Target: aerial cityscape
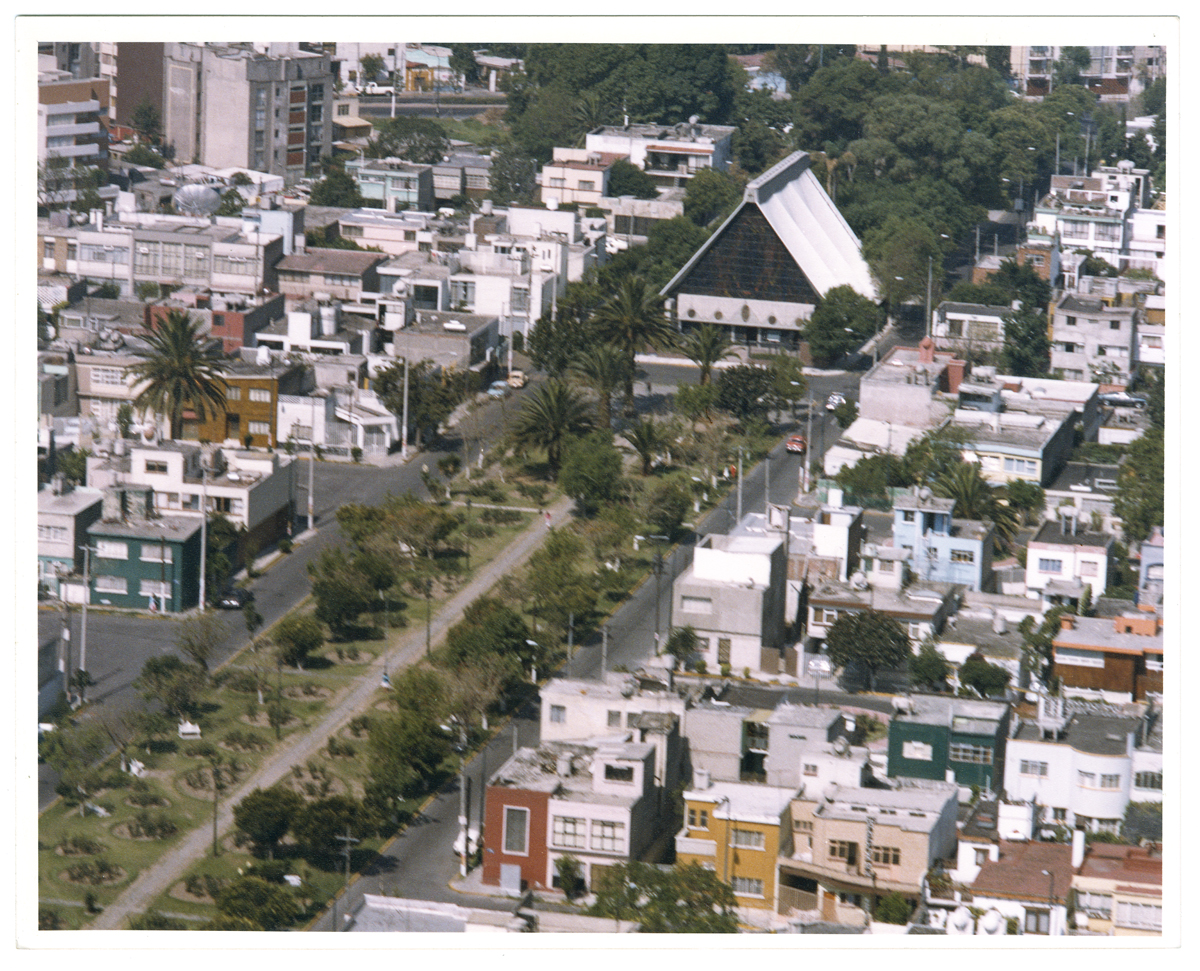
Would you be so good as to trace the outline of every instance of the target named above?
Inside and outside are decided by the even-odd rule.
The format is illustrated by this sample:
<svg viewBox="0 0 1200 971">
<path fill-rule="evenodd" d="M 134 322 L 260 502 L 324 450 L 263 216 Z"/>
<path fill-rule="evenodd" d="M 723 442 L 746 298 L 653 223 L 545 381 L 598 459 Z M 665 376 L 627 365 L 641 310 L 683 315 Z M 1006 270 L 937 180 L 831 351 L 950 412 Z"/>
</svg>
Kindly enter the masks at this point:
<svg viewBox="0 0 1200 971">
<path fill-rule="evenodd" d="M 37 864 L 18 939 L 50 931 L 871 935 L 1171 940 L 1179 931 L 1164 809 L 1164 748 L 1172 750 L 1175 663 L 1164 669 L 1171 550 L 1165 485 L 1168 360 L 1178 338 L 1168 176 L 1168 46 L 974 46 L 853 44 L 39 41 L 37 45 Z"/>
</svg>

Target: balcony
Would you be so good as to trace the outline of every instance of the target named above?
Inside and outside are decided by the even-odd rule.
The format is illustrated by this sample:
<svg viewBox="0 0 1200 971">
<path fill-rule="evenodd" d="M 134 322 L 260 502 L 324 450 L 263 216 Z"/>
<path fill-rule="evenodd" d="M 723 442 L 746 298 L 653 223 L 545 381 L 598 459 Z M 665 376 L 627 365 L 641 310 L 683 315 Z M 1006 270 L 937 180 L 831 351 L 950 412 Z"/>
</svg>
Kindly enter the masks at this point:
<svg viewBox="0 0 1200 971">
<path fill-rule="evenodd" d="M 778 888 L 779 910 L 780 914 L 786 916 L 793 913 L 819 910 L 817 894 L 782 885 Z"/>
<path fill-rule="evenodd" d="M 675 848 L 676 854 L 688 854 L 692 856 L 714 858 L 716 857 L 717 846 L 715 840 L 694 838 L 681 835 L 687 830 L 683 830 L 680 835 L 675 836 Z"/>
</svg>

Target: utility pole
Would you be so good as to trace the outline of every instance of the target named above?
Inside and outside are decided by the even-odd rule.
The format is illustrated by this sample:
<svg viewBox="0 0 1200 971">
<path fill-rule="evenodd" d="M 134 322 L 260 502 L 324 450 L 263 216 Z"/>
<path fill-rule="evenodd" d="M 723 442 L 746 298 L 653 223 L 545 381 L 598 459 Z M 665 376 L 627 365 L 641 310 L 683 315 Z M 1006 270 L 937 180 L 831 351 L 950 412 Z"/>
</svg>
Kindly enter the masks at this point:
<svg viewBox="0 0 1200 971">
<path fill-rule="evenodd" d="M 81 615 L 81 626 L 79 668 L 80 672 L 86 672 L 87 624 L 87 610 L 91 592 L 90 587 L 90 561 L 89 554 L 93 552 L 93 548 L 85 545 L 83 548 L 84 554 L 84 597 Z M 79 679 L 79 701 L 81 705 L 86 702 L 86 674 Z"/>
<path fill-rule="evenodd" d="M 926 309 L 926 337 L 931 337 L 932 331 L 932 255 L 929 255 L 928 260 L 927 294 Z"/>
<path fill-rule="evenodd" d="M 343 895 L 348 894 L 349 872 L 351 845 L 360 841 L 351 837 L 348 825 L 345 834 L 335 838 L 343 844 L 342 852 L 345 862 Z M 337 897 L 335 896 L 333 902 L 333 932 L 338 932 L 337 911 Z"/>
<path fill-rule="evenodd" d="M 408 454 L 408 425 L 409 403 L 409 357 L 407 352 L 404 361 L 403 401 L 402 412 L 402 460 L 407 460 Z"/>
<path fill-rule="evenodd" d="M 574 617 L 573 612 L 569 612 L 568 630 L 567 649 L 568 653 L 567 662 L 567 677 L 570 678 L 572 673 L 573 647 Z"/>
<path fill-rule="evenodd" d="M 201 452 L 201 474 L 202 480 L 201 511 L 201 539 L 200 562 L 199 590 L 200 610 L 204 610 L 206 606 L 207 516 L 207 467 L 204 460 L 203 452 Z M 310 505 L 311 503 L 311 485 L 310 487 Z"/>
<path fill-rule="evenodd" d="M 313 497 L 314 479 L 314 467 L 316 451 L 315 434 L 315 407 L 316 395 L 314 390 L 310 395 L 310 457 L 308 473 L 307 508 L 307 527 L 310 532 L 314 527 L 314 501 Z"/>
<path fill-rule="evenodd" d="M 764 503 L 764 514 L 767 512 L 770 504 L 770 454 L 768 453 L 765 458 L 765 480 Z"/>
<path fill-rule="evenodd" d="M 462 841 L 460 859 L 460 877 L 466 877 L 468 872 L 468 845 L 469 841 L 468 822 L 468 810 L 467 793 L 468 781 L 465 768 L 466 764 L 465 758 L 467 747 L 467 742 L 465 726 L 461 726 L 462 735 L 460 755 L 460 784 L 459 815 L 458 819 Z"/>
<path fill-rule="evenodd" d="M 738 449 L 737 482 L 737 522 L 740 523 L 742 516 L 742 501 L 743 497 L 742 482 L 742 448 L 739 444 Z"/>
<path fill-rule="evenodd" d="M 603 682 L 607 669 L 608 628 L 606 623 L 602 628 L 602 654 L 601 679 Z"/>
<path fill-rule="evenodd" d="M 812 415 L 814 404 L 814 399 L 810 396 L 807 404 L 806 427 L 806 447 L 804 468 L 804 489 L 806 493 L 811 490 L 812 456 L 813 447 L 812 438 Z"/>
</svg>

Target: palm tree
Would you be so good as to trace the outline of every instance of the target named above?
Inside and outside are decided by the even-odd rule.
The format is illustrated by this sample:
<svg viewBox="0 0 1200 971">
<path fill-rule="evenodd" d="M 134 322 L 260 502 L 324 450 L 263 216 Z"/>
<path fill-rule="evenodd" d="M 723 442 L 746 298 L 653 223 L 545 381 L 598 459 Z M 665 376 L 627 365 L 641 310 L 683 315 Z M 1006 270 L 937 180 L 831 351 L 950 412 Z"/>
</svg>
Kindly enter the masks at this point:
<svg viewBox="0 0 1200 971">
<path fill-rule="evenodd" d="M 950 467 L 935 478 L 932 484 L 934 495 L 955 500 L 954 515 L 966 519 L 992 521 L 995 525 L 997 536 L 1006 546 L 1011 545 L 1017 534 L 1020 525 L 1017 511 L 1008 505 L 1002 489 L 992 486 L 982 477 L 980 464 L 961 462 Z"/>
<path fill-rule="evenodd" d="M 514 441 L 521 446 L 545 449 L 553 478 L 557 477 L 566 443 L 571 436 L 586 433 L 593 425 L 587 406 L 577 391 L 561 379 L 550 379 L 536 389 L 527 399 L 522 409 L 515 419 L 512 432 Z"/>
<path fill-rule="evenodd" d="M 625 392 L 627 408 L 632 408 L 636 353 L 647 346 L 657 349 L 664 349 L 675 345 L 677 334 L 663 311 L 663 298 L 641 277 L 634 275 L 623 279 L 615 292 L 593 315 L 593 322 L 601 339 L 617 346 L 626 357 L 628 369 L 625 379 Z"/>
<path fill-rule="evenodd" d="M 199 333 L 200 321 L 192 318 L 184 311 L 173 308 L 147 336 L 148 349 L 137 354 L 143 360 L 127 368 L 131 376 L 148 383 L 133 402 L 139 408 L 168 416 L 170 423 L 170 437 L 177 440 L 182 436 L 183 412 L 189 409 L 194 411 L 198 420 L 204 423 L 211 415 L 224 414 L 226 383 L 220 372 L 221 353 L 218 345 L 205 345 Z"/>
<path fill-rule="evenodd" d="M 654 457 L 663 448 L 668 440 L 658 425 L 652 419 L 642 418 L 637 421 L 624 432 L 624 438 L 641 459 L 643 476 L 649 476 Z"/>
<path fill-rule="evenodd" d="M 612 344 L 599 344 L 588 348 L 577 356 L 570 366 L 570 372 L 573 377 L 596 393 L 599 399 L 598 408 L 598 426 L 607 429 L 611 428 L 612 404 L 613 394 L 624 385 L 628 363 L 626 356 Z"/>
<path fill-rule="evenodd" d="M 700 371 L 699 385 L 703 386 L 709 384 L 714 366 L 719 361 L 734 354 L 732 345 L 724 330 L 711 322 L 706 322 L 698 329 L 686 335 L 681 342 L 681 349 L 688 358 L 698 365 Z"/>
</svg>

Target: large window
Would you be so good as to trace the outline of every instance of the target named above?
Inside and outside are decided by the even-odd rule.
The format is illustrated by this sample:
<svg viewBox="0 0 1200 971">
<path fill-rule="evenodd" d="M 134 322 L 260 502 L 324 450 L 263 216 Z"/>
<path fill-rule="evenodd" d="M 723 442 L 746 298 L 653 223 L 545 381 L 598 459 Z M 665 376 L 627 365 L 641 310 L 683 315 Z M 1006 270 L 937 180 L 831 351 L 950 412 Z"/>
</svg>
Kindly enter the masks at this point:
<svg viewBox="0 0 1200 971">
<path fill-rule="evenodd" d="M 959 743 L 950 744 L 949 759 L 954 762 L 987 765 L 992 764 L 993 756 L 992 749 L 982 746 Z"/>
<path fill-rule="evenodd" d="M 1050 915 L 1049 911 L 1037 910 L 1030 909 L 1025 912 L 1024 932 L 1027 934 L 1048 935 L 1050 932 Z"/>
<path fill-rule="evenodd" d="M 688 809 L 688 824 L 689 828 L 703 829 L 708 830 L 708 809 L 698 809 L 693 807 Z"/>
<path fill-rule="evenodd" d="M 858 861 L 858 843 L 840 840 L 831 840 L 829 844 L 829 859 L 842 861 L 851 866 L 856 865 Z"/>
<path fill-rule="evenodd" d="M 504 852 L 513 854 L 528 855 L 528 835 L 529 809 L 520 807 L 506 806 L 504 810 L 504 827 L 503 840 Z"/>
<path fill-rule="evenodd" d="M 162 544 L 154 544 L 142 543 L 140 553 L 140 560 L 148 562 L 159 562 L 167 564 L 173 563 L 173 547 Z"/>
<path fill-rule="evenodd" d="M 1102 774 L 1100 777 L 1100 788 L 1107 789 L 1119 789 L 1121 786 L 1121 778 L 1120 774 Z"/>
<path fill-rule="evenodd" d="M 1157 772 L 1139 772 L 1135 774 L 1134 784 L 1136 788 L 1145 789 L 1161 790 L 1163 787 L 1163 776 L 1161 771 Z"/>
<path fill-rule="evenodd" d="M 887 867 L 900 865 L 900 849 L 897 847 L 877 846 L 872 849 L 872 861 L 877 865 Z"/>
<path fill-rule="evenodd" d="M 764 892 L 764 885 L 762 879 L 735 876 L 732 880 L 732 887 L 735 894 L 741 896 L 745 896 L 762 897 Z"/>
<path fill-rule="evenodd" d="M 1116 908 L 1116 926 L 1135 928 L 1161 930 L 1162 924 L 1162 905 L 1148 904 L 1126 901 L 1118 901 Z"/>
<path fill-rule="evenodd" d="M 623 766 L 619 765 L 605 764 L 604 769 L 604 776 L 606 781 L 624 783 L 632 783 L 634 780 L 634 770 L 632 766 Z"/>
<path fill-rule="evenodd" d="M 550 705 L 550 723 L 563 724 L 566 720 L 566 710 L 565 706 L 557 705 Z"/>
<path fill-rule="evenodd" d="M 610 852 L 623 852 L 625 848 L 625 826 L 624 822 L 593 820 L 591 827 L 591 849 Z"/>
<path fill-rule="evenodd" d="M 1048 763 L 1037 761 L 1020 760 L 1020 774 L 1044 777 L 1048 776 Z"/>
<path fill-rule="evenodd" d="M 117 576 L 102 575 L 96 577 L 94 583 L 96 593 L 127 594 L 127 582 L 126 578 Z"/>
<path fill-rule="evenodd" d="M 747 848 L 762 849 L 765 847 L 765 835 L 762 831 L 738 829 L 736 827 L 733 831 L 732 840 L 733 845 L 737 847 Z"/>
<path fill-rule="evenodd" d="M 1063 562 L 1061 559 L 1038 558 L 1038 571 L 1043 573 L 1058 574 L 1062 572 Z"/>
<path fill-rule="evenodd" d="M 128 559 L 128 544 L 122 541 L 106 540 L 97 540 L 95 554 L 98 558 L 109 559 L 115 559 L 124 560 Z"/>
<path fill-rule="evenodd" d="M 552 836 L 554 846 L 569 848 L 586 848 L 586 820 L 581 818 L 555 816 L 553 819 Z"/>
<path fill-rule="evenodd" d="M 1076 891 L 1075 910 L 1086 912 L 1088 915 L 1106 919 L 1111 916 L 1112 904 L 1112 897 L 1107 894 L 1095 893 L 1083 891 Z"/>
</svg>

